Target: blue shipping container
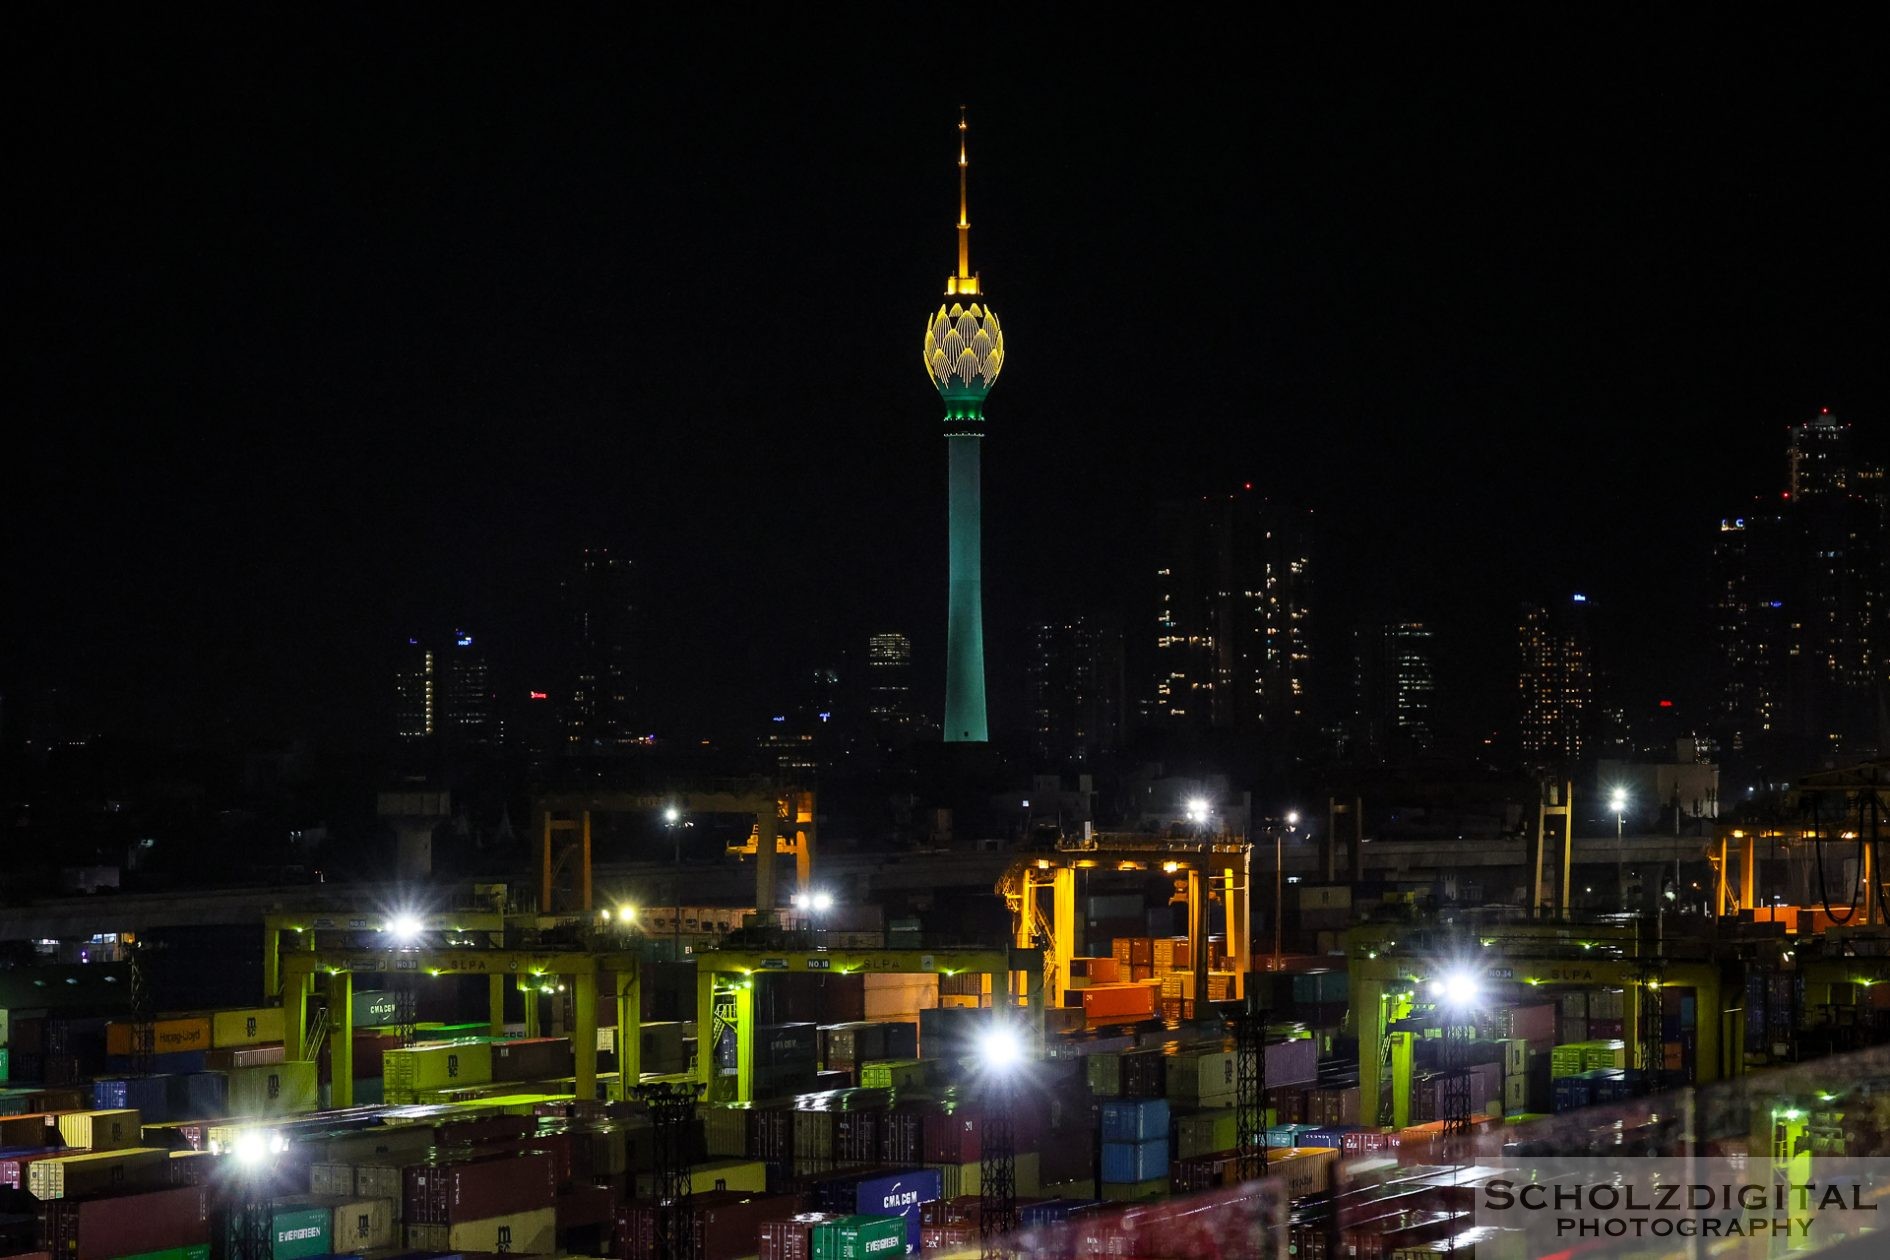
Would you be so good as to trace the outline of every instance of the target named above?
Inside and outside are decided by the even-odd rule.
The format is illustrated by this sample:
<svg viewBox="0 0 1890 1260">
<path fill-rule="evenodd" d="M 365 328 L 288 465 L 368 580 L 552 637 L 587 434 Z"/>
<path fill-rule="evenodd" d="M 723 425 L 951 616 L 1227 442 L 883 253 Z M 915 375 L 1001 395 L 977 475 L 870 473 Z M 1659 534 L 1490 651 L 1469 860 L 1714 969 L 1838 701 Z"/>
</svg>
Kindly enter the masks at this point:
<svg viewBox="0 0 1890 1260">
<path fill-rule="evenodd" d="M 1168 1137 L 1170 1122 L 1169 1108 L 1166 1099 L 1112 1099 L 1104 1102 L 1101 1109 L 1101 1135 L 1104 1142 L 1133 1143 Z"/>
<path fill-rule="evenodd" d="M 94 1081 L 92 1088 L 93 1107 L 97 1109 L 133 1108 L 139 1111 L 143 1120 L 150 1122 L 162 1122 L 173 1118 L 170 1101 L 173 1077 L 154 1075 L 144 1077 L 102 1078 Z"/>
<path fill-rule="evenodd" d="M 916 1169 L 872 1177 L 857 1183 L 855 1210 L 860 1215 L 901 1216 L 906 1223 L 907 1237 L 906 1255 L 918 1254 L 921 1238 L 921 1204 L 943 1198 L 942 1173 L 935 1169 Z"/>
<path fill-rule="evenodd" d="M 1166 1137 L 1137 1143 L 1105 1142 L 1102 1147 L 1102 1180 L 1113 1183 L 1136 1183 L 1169 1176 L 1169 1145 Z"/>
<path fill-rule="evenodd" d="M 1051 1224 L 1067 1221 L 1078 1212 L 1094 1205 L 1094 1200 L 1058 1198 L 1027 1204 L 1018 1204 L 1019 1222 L 1027 1226 Z"/>
</svg>

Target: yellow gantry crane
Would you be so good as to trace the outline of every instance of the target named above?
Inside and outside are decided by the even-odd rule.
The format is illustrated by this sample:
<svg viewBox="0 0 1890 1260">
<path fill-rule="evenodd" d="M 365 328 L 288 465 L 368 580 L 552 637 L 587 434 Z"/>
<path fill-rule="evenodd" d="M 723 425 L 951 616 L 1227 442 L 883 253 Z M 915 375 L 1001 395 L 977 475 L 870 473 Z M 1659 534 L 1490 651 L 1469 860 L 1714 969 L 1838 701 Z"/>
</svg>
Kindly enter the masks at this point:
<svg viewBox="0 0 1890 1260">
<path fill-rule="evenodd" d="M 1048 1006 L 1061 1007 L 1070 984 L 1069 968 L 1078 948 L 1077 875 L 1082 870 L 1159 872 L 1186 883 L 1188 937 L 1198 999 L 1206 999 L 1208 962 L 1208 905 L 1216 896 L 1223 902 L 1227 953 L 1233 961 L 1233 1000 L 1243 999 L 1251 961 L 1250 894 L 1251 843 L 1230 837 L 1172 838 L 1102 833 L 1059 841 L 1053 849 L 1020 857 L 1007 868 L 995 887 L 1012 911 L 1014 944 L 1019 949 L 1042 949 L 1043 985 Z M 1051 912 L 1046 918 L 1040 900 L 1043 892 L 1050 892 Z"/>
</svg>

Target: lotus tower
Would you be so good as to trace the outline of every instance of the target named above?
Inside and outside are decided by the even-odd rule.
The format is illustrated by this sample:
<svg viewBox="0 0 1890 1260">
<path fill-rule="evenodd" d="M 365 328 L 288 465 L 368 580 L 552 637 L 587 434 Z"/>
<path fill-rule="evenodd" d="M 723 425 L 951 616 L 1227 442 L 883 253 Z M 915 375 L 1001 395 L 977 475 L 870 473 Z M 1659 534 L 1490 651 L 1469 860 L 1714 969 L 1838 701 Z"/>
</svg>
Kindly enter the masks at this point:
<svg viewBox="0 0 1890 1260">
<path fill-rule="evenodd" d="M 959 207 L 956 274 L 946 279 L 945 298 L 928 324 L 924 341 L 924 363 L 945 405 L 944 428 L 948 449 L 949 573 L 946 696 L 943 735 L 945 742 L 988 742 L 982 615 L 981 542 L 981 444 L 984 431 L 983 402 L 1003 365 L 1005 351 L 997 314 L 984 302 L 978 275 L 970 270 L 967 201 L 967 123 L 962 112 L 959 124 Z"/>
</svg>

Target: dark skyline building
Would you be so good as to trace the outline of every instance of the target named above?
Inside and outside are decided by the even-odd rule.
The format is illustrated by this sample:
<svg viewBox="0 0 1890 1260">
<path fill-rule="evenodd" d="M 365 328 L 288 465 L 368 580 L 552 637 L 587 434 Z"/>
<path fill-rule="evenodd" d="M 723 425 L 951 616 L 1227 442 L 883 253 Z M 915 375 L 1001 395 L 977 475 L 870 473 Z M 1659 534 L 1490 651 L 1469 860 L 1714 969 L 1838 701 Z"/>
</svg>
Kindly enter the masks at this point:
<svg viewBox="0 0 1890 1260">
<path fill-rule="evenodd" d="M 909 636 L 898 631 L 880 631 L 869 636 L 866 656 L 867 716 L 870 724 L 877 733 L 893 733 L 912 729 L 918 722 L 913 700 L 912 675 L 912 650 Z"/>
<path fill-rule="evenodd" d="M 1156 672 L 1152 718 L 1159 727 L 1289 735 L 1309 718 L 1312 704 L 1313 548 L 1312 513 L 1275 504 L 1250 490 L 1164 506 L 1158 520 Z"/>
<path fill-rule="evenodd" d="M 1032 730 L 1032 753 L 1041 766 L 1088 765 L 1100 754 L 1119 747 L 1125 726 L 1124 645 L 1120 630 L 1101 625 L 1094 618 L 1079 617 L 1035 623 L 1032 627 L 1032 654 L 1027 666 Z"/>
<path fill-rule="evenodd" d="M 401 649 L 395 671 L 394 733 L 401 741 L 410 743 L 431 739 L 436 733 L 437 682 L 434 649 L 416 637 L 410 637 Z"/>
<path fill-rule="evenodd" d="M 1819 765 L 1827 758 L 1874 754 L 1881 747 L 1885 635 L 1886 498 L 1883 469 L 1858 457 L 1851 426 L 1825 410 L 1789 427 L 1784 486 L 1776 499 L 1759 499 L 1742 515 L 1721 518 L 1714 544 L 1714 620 L 1719 659 L 1716 696 L 1723 754 L 1737 764 L 1789 774 Z"/>
<path fill-rule="evenodd" d="M 598 547 L 583 551 L 577 568 L 564 582 L 563 595 L 572 635 L 563 726 L 567 746 L 577 750 L 604 750 L 640 743 L 648 734 L 635 709 L 637 650 L 635 604 L 631 562 Z"/>
<path fill-rule="evenodd" d="M 1353 737 L 1362 756 L 1373 761 L 1395 760 L 1429 751 L 1434 742 L 1434 707 L 1436 686 L 1431 630 L 1422 622 L 1401 621 L 1364 626 L 1354 632 L 1354 689 L 1355 705 Z"/>
<path fill-rule="evenodd" d="M 452 746 L 495 746 L 503 742 L 503 724 L 499 715 L 490 666 L 484 647 L 470 632 L 458 628 L 442 641 L 411 635 L 402 646 L 395 669 L 394 733 L 405 745 L 436 741 Z"/>
<path fill-rule="evenodd" d="M 1526 764 L 1569 768 L 1588 752 L 1587 735 L 1594 716 L 1594 667 L 1587 615 L 1587 595 L 1577 593 L 1554 605 L 1523 604 L 1518 619 L 1519 669 L 1519 749 Z"/>
</svg>

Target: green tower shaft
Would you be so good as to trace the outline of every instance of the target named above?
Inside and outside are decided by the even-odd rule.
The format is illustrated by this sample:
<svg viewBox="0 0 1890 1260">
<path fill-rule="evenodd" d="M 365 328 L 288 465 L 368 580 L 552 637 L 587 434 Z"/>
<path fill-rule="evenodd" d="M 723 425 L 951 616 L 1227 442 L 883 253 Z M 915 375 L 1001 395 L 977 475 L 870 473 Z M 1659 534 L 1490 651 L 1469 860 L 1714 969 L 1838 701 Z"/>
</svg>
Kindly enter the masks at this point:
<svg viewBox="0 0 1890 1260">
<path fill-rule="evenodd" d="M 962 113 L 959 122 L 958 271 L 946 280 L 945 301 L 928 321 L 923 344 L 924 364 L 946 407 L 945 428 L 948 450 L 948 553 L 949 564 L 946 693 L 943 738 L 948 743 L 988 743 L 982 608 L 981 506 L 981 448 L 984 429 L 983 402 L 1003 365 L 1004 343 L 997 316 L 983 301 L 981 282 L 969 265 L 965 132 L 968 127 Z"/>
<path fill-rule="evenodd" d="M 982 617 L 981 540 L 981 434 L 959 430 L 948 434 L 949 569 L 947 663 L 944 738 L 946 742 L 986 742 L 988 737 Z"/>
</svg>

